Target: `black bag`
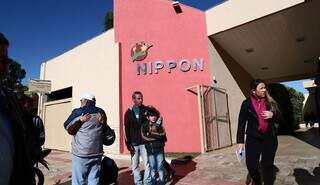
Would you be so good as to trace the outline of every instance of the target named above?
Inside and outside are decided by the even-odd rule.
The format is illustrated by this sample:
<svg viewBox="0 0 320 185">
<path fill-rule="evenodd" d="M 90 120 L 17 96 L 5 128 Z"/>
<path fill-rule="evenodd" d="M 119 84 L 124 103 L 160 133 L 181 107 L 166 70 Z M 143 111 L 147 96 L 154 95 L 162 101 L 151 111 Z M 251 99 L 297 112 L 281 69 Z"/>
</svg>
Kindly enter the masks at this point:
<svg viewBox="0 0 320 185">
<path fill-rule="evenodd" d="M 119 169 L 114 160 L 106 156 L 104 156 L 101 163 L 100 179 L 100 183 L 101 185 L 105 185 L 115 183 L 117 182 L 118 174 Z"/>
<path fill-rule="evenodd" d="M 113 144 L 115 140 L 116 136 L 115 133 L 116 132 L 107 125 L 105 132 L 105 135 L 103 143 L 104 145 L 109 146 Z"/>
</svg>

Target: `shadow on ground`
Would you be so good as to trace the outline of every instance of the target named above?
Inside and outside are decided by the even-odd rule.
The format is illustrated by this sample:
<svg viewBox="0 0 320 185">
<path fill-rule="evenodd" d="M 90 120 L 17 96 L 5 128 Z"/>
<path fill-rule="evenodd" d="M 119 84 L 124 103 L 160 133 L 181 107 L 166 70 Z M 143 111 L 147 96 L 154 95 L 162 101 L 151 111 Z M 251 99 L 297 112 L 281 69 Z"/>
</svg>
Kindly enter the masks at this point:
<svg viewBox="0 0 320 185">
<path fill-rule="evenodd" d="M 315 167 L 312 173 L 311 173 L 305 169 L 301 168 L 296 168 L 294 169 L 294 173 L 295 179 L 298 185 L 311 185 L 320 184 L 320 167 L 318 166 L 319 167 Z"/>
<path fill-rule="evenodd" d="M 191 172 L 195 170 L 196 169 L 196 165 L 197 163 L 191 160 L 192 161 L 187 162 L 184 164 L 173 164 L 172 166 L 175 171 L 175 175 L 173 179 L 170 183 L 165 183 L 168 185 L 174 185 L 178 183 L 179 181 Z M 134 185 L 133 175 L 130 167 L 122 167 L 119 169 L 118 184 L 119 185 Z M 71 185 L 71 181 L 66 181 L 68 182 L 61 183 L 60 185 Z M 140 173 L 143 174 L 144 170 Z"/>
<path fill-rule="evenodd" d="M 173 164 L 172 167 L 174 168 L 175 172 L 176 172 L 172 182 L 171 181 L 170 185 L 174 185 L 178 183 L 182 178 L 186 176 L 191 172 L 196 170 L 196 165 L 197 163 L 191 160 L 192 161 L 190 161 L 185 164 Z"/>
<path fill-rule="evenodd" d="M 320 149 L 320 137 L 318 128 L 314 127 L 310 128 L 301 129 L 297 130 L 293 135 L 295 137 L 319 149 Z"/>
<path fill-rule="evenodd" d="M 293 174 L 298 185 L 309 185 L 320 184 L 320 163 L 319 166 L 314 168 L 311 174 L 308 170 L 307 170 L 303 168 L 295 168 Z M 300 129 L 294 133 L 294 136 L 302 141 L 311 145 L 319 149 L 320 149 L 320 137 L 318 128 L 314 127 L 310 127 L 312 128 L 308 128 Z"/>
<path fill-rule="evenodd" d="M 192 161 L 187 162 L 184 164 L 173 164 L 172 166 L 175 171 L 175 175 L 173 179 L 170 183 L 165 183 L 168 185 L 174 185 L 176 184 L 183 178 L 191 172 L 195 170 L 196 168 L 196 162 Z M 133 176 L 131 171 L 129 167 L 128 169 L 119 173 L 118 181 L 118 185 L 133 185 L 134 183 Z M 144 171 L 140 172 L 143 174 Z"/>
</svg>

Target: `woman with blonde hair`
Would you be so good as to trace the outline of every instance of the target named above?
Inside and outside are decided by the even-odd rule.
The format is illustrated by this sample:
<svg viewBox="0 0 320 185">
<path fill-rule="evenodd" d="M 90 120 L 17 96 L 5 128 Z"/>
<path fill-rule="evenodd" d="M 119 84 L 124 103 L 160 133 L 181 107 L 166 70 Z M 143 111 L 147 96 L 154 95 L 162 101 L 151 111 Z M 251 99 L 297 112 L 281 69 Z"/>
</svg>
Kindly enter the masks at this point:
<svg viewBox="0 0 320 185">
<path fill-rule="evenodd" d="M 257 79 L 250 82 L 250 95 L 247 99 L 243 101 L 239 115 L 238 124 L 237 136 L 238 150 L 245 149 L 246 159 L 246 165 L 250 175 L 255 185 L 262 185 L 259 170 L 259 162 L 261 156 L 261 166 L 264 185 L 273 185 L 274 181 L 274 160 L 278 144 L 275 125 L 276 116 L 279 113 L 277 104 L 273 98 L 269 95 L 266 86 L 266 84 L 263 80 Z M 246 133 L 246 139 L 244 138 Z"/>
</svg>

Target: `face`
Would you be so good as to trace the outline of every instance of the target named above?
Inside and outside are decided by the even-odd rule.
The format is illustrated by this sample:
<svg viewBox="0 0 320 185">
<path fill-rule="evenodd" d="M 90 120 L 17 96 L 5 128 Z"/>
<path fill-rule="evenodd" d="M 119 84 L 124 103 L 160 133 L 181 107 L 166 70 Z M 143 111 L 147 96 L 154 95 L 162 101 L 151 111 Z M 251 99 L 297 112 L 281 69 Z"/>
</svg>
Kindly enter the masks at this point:
<svg viewBox="0 0 320 185">
<path fill-rule="evenodd" d="M 138 107 L 142 105 L 143 101 L 143 96 L 140 94 L 135 94 L 135 97 L 132 99 L 135 107 L 136 105 Z"/>
<path fill-rule="evenodd" d="M 151 123 L 155 123 L 157 119 L 157 116 L 153 115 L 149 115 L 151 116 L 147 116 L 147 118 Z"/>
<path fill-rule="evenodd" d="M 255 90 L 253 90 L 253 94 L 257 96 L 259 98 L 264 98 L 266 95 L 266 85 L 263 83 L 259 83 Z"/>
<path fill-rule="evenodd" d="M 81 99 L 80 102 L 81 103 L 80 107 L 84 107 L 86 105 L 87 101 L 86 99 Z"/>
</svg>

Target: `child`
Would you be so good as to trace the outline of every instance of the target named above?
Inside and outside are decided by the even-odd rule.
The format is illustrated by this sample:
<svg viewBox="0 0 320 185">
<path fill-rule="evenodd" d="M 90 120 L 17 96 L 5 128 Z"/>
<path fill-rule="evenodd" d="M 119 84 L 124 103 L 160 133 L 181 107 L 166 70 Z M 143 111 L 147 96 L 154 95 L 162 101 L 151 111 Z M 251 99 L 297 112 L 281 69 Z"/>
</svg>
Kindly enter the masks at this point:
<svg viewBox="0 0 320 185">
<path fill-rule="evenodd" d="M 165 143 L 167 140 L 165 131 L 162 125 L 157 122 L 160 116 L 160 114 L 158 110 L 151 106 L 149 106 L 146 113 L 147 121 L 143 123 L 141 129 L 142 137 L 145 141 L 146 142 L 145 146 L 146 148 L 151 169 L 151 173 L 153 184 L 156 184 L 156 173 L 158 173 L 159 177 L 159 183 L 160 185 L 164 185 L 165 183 L 164 172 L 164 162 L 165 164 L 164 155 L 164 149 Z"/>
</svg>

